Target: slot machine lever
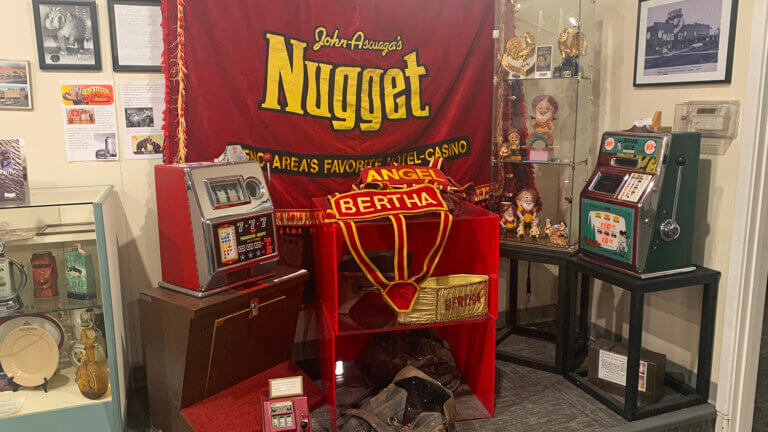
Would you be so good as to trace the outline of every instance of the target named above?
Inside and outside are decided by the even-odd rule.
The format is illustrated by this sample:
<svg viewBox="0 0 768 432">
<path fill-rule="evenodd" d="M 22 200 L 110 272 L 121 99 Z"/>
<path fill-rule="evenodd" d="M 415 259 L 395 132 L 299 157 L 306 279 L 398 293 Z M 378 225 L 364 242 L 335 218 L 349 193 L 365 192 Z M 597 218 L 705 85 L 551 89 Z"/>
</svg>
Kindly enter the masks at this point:
<svg viewBox="0 0 768 432">
<path fill-rule="evenodd" d="M 666 220 L 661 224 L 660 229 L 661 238 L 666 241 L 673 241 L 679 237 L 681 230 L 679 225 L 676 220 L 676 216 L 678 208 L 679 197 L 682 180 L 683 168 L 687 162 L 686 158 L 681 154 L 675 161 L 678 167 L 674 200 L 671 218 Z"/>
</svg>

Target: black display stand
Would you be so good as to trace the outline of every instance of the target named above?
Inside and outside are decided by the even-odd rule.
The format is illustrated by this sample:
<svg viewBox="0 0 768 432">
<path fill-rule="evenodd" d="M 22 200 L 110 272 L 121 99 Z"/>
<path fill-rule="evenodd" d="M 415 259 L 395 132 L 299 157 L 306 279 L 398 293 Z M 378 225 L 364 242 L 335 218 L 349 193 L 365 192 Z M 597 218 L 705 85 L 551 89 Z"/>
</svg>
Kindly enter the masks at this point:
<svg viewBox="0 0 768 432">
<path fill-rule="evenodd" d="M 588 278 L 592 277 L 619 287 L 631 293 L 629 324 L 627 363 L 627 374 L 624 399 L 620 398 L 599 388 L 588 381 L 584 372 L 573 371 L 577 364 L 577 338 L 572 336 L 567 343 L 566 365 L 568 369 L 565 377 L 618 414 L 631 421 L 649 417 L 708 402 L 712 363 L 717 295 L 720 272 L 699 266 L 695 271 L 648 279 L 640 279 L 576 257 L 568 261 L 566 273 L 572 302 L 577 295 L 577 285 L 580 274 L 582 280 L 581 291 L 585 292 L 589 290 Z M 638 407 L 638 383 L 645 294 L 694 286 L 703 285 L 703 291 L 696 386 L 693 388 L 667 374 L 665 378 L 665 395 L 659 402 Z M 569 334 L 577 334 L 576 329 L 569 325 Z M 582 332 L 589 333 L 588 326 L 582 323 Z M 588 322 L 588 314 L 582 314 L 581 320 Z M 576 320 L 568 319 L 569 324 Z M 576 311 L 571 311 L 572 318 Z"/>
<path fill-rule="evenodd" d="M 508 288 L 508 307 L 506 324 L 503 333 L 496 341 L 497 350 L 496 355 L 497 360 L 514 363 L 549 372 L 563 374 L 567 371 L 565 361 L 566 345 L 568 341 L 568 321 L 571 316 L 570 298 L 566 270 L 566 264 L 573 257 L 573 252 L 546 249 L 511 243 L 501 242 L 500 247 L 500 255 L 509 259 Z M 518 320 L 518 279 L 519 261 L 536 262 L 558 266 L 557 298 L 557 313 L 553 331 L 551 331 L 520 324 Z M 497 347 L 513 334 L 555 343 L 555 363 L 551 364 L 499 349 Z M 586 310 L 589 305 L 588 298 L 581 297 L 580 302 L 581 317 L 587 316 Z M 575 347 L 586 346 L 586 333 L 579 332 L 574 339 L 579 341 Z"/>
</svg>

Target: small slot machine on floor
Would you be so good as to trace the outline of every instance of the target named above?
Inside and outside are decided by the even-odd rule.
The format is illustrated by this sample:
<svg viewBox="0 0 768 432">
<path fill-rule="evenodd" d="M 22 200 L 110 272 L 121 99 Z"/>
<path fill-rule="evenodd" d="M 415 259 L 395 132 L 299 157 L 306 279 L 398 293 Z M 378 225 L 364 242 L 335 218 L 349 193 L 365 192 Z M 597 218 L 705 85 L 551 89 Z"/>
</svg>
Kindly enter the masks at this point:
<svg viewBox="0 0 768 432">
<path fill-rule="evenodd" d="M 198 297 L 202 297 L 260 279 L 277 264 L 278 255 L 273 206 L 259 162 L 250 162 L 198 163 L 159 165 L 155 167 L 156 192 L 162 273 L 161 286 Z"/>
<path fill-rule="evenodd" d="M 692 254 L 698 170 L 701 136 L 697 133 L 673 133 L 625 132 L 607 132 L 603 135 L 596 167 L 581 194 L 580 257 L 641 278 L 647 278 L 694 270 Z"/>
</svg>

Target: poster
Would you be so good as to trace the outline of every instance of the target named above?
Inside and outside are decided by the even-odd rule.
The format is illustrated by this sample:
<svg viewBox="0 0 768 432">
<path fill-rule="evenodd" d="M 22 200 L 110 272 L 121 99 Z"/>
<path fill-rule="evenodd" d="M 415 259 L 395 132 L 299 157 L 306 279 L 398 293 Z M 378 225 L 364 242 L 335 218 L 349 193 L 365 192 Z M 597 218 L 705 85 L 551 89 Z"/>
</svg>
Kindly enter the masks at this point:
<svg viewBox="0 0 768 432">
<path fill-rule="evenodd" d="M 121 83 L 121 96 L 125 135 L 123 140 L 124 154 L 127 159 L 162 158 L 164 138 L 162 129 L 164 102 L 164 83 L 160 81 L 135 81 Z"/>
<path fill-rule="evenodd" d="M 114 88 L 112 83 L 84 83 L 62 82 L 59 91 L 59 97 L 62 107 L 62 114 L 64 123 L 66 152 L 68 161 L 87 161 L 118 160 L 117 133 Z"/>
<path fill-rule="evenodd" d="M 32 109 L 31 90 L 29 72 L 29 62 L 25 61 L 10 61 L 0 60 L 0 109 Z"/>
<path fill-rule="evenodd" d="M 240 143 L 251 158 L 263 162 L 265 153 L 272 155 L 270 192 L 277 210 L 310 209 L 312 198 L 349 190 L 363 168 L 399 164 L 428 166 L 433 158 L 443 157 L 445 173 L 462 185 L 471 182 L 480 188 L 489 183 L 494 42 L 492 35 L 494 16 L 494 1 L 438 0 L 373 2 L 358 0 L 317 0 L 310 9 L 304 3 L 254 0 L 244 9 L 242 0 L 199 0 L 185 3 L 181 30 L 178 26 L 176 1 L 164 1 L 165 65 L 178 65 L 182 49 L 181 67 L 166 67 L 166 161 L 174 161 L 179 154 L 179 136 L 184 137 L 187 163 L 210 160 L 222 153 L 227 143 Z M 180 113 L 184 116 L 180 134 Z"/>
</svg>

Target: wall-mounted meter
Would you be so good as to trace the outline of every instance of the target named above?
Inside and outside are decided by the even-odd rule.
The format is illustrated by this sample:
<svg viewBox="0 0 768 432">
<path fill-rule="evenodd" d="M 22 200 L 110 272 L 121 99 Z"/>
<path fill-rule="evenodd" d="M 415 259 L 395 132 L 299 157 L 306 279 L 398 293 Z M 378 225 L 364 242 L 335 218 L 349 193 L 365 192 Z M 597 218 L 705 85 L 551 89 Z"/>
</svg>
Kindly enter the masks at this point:
<svg viewBox="0 0 768 432">
<path fill-rule="evenodd" d="M 701 148 L 701 153 L 707 154 L 724 155 L 733 140 L 737 136 L 738 130 L 740 105 L 739 101 L 688 101 L 681 104 L 676 105 L 673 132 L 698 132 L 702 135 Z"/>
</svg>

